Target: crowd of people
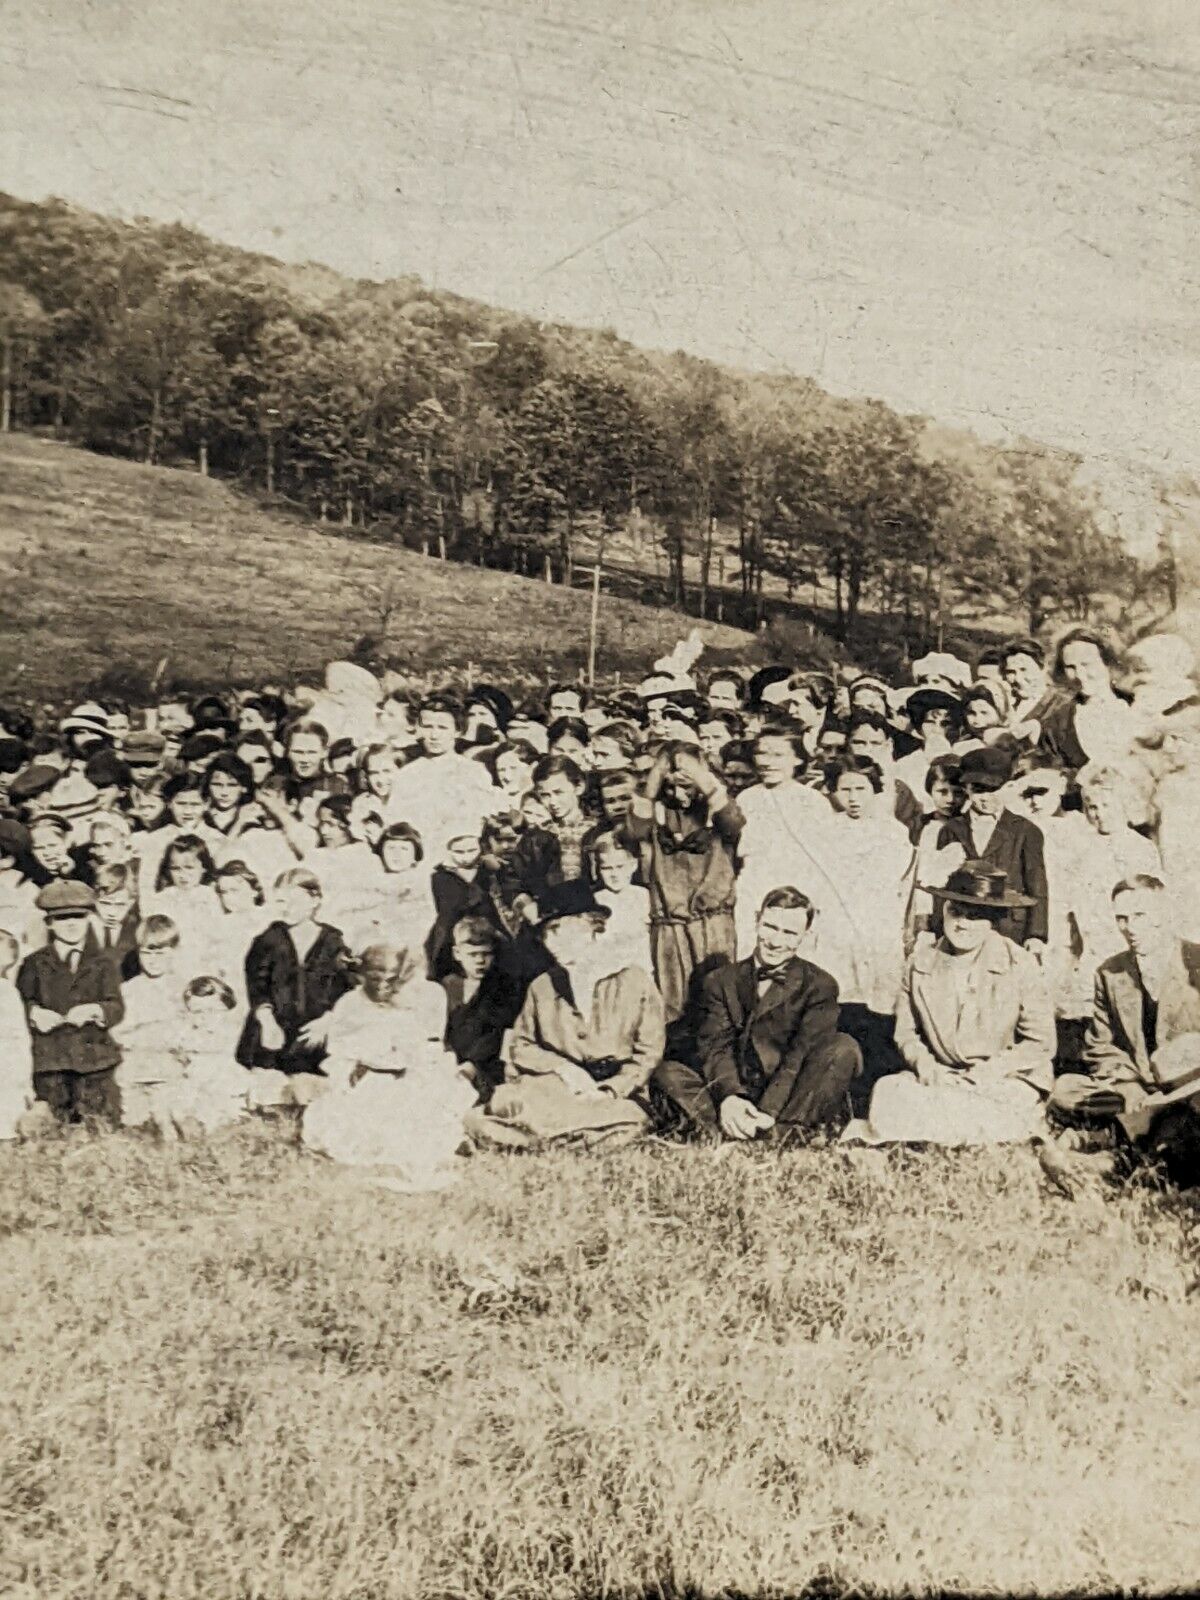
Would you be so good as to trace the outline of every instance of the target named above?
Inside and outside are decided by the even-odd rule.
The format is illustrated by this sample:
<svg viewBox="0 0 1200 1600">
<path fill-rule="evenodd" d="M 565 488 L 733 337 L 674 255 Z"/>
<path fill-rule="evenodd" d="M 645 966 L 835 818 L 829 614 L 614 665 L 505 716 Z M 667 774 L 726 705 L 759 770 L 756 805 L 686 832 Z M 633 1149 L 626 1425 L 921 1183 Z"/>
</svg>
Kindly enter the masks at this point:
<svg viewBox="0 0 1200 1600">
<path fill-rule="evenodd" d="M 680 646 L 635 687 L 606 693 L 563 682 L 520 704 L 493 683 L 419 696 L 350 662 L 331 663 L 321 687 L 80 704 L 55 725 L 0 707 L 0 1139 L 34 1138 L 54 1123 L 88 1120 L 190 1139 L 254 1116 L 281 1121 L 326 1157 L 388 1170 L 402 1188 L 443 1186 L 473 1148 L 609 1147 L 649 1136 L 784 1143 L 821 1133 L 874 1144 L 1038 1143 L 1094 1171 L 1151 1159 L 1181 1177 L 1194 1166 L 1200 1074 L 1200 709 L 1188 644 L 1161 633 L 1117 653 L 1102 633 L 1076 626 L 1052 645 L 1014 637 L 968 661 L 937 651 L 912 664 L 909 683 L 775 666 L 698 673 L 695 641 Z"/>
</svg>

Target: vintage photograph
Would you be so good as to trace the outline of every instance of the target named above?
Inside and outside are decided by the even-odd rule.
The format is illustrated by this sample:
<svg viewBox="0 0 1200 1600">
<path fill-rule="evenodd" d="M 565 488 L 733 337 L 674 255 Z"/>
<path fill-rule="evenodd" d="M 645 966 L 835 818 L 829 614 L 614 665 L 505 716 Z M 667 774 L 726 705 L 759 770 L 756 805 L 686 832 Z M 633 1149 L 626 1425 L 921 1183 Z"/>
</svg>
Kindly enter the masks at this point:
<svg viewBox="0 0 1200 1600">
<path fill-rule="evenodd" d="M 0 0 L 0 1595 L 6 1600 L 742 1600 L 818 1597 L 1167 1595 L 1200 1585 L 1200 15 L 1181 0 Z"/>
</svg>

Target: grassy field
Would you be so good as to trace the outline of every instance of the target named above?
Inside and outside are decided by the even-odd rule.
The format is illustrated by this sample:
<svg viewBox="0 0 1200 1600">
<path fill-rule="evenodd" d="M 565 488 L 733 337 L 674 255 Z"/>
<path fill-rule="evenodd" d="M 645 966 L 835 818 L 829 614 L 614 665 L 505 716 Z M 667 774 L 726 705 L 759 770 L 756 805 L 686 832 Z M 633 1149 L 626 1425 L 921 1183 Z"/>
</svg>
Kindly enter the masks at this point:
<svg viewBox="0 0 1200 1600">
<path fill-rule="evenodd" d="M 182 470 L 149 468 L 20 434 L 0 437 L 0 691 L 59 699 L 97 682 L 117 663 L 148 680 L 160 659 L 168 656 L 170 676 L 185 686 L 289 680 L 312 674 L 366 635 L 379 635 L 382 606 L 391 602 L 386 648 L 403 669 L 435 674 L 467 663 L 515 682 L 524 674 L 573 674 L 586 659 L 590 597 L 584 593 L 421 556 L 262 511 L 225 485 Z M 602 672 L 641 672 L 692 625 L 690 620 L 632 603 L 605 599 L 598 666 Z M 754 646 L 749 634 L 702 624 L 714 661 L 746 658 Z"/>
<path fill-rule="evenodd" d="M 649 1148 L 597 1158 L 475 1157 L 448 1195 L 400 1198 L 248 1128 L 203 1145 L 166 1149 L 128 1137 L 69 1136 L 0 1153 L 0 1592 L 14 1600 L 130 1600 L 134 1597 L 361 1600 L 419 1597 L 794 1594 L 815 1580 L 838 1592 L 1095 1593 L 1188 1587 L 1200 1571 L 1200 1311 L 1188 1214 L 1148 1191 L 1074 1206 L 1045 1191 L 1029 1151 L 982 1155 Z"/>
</svg>

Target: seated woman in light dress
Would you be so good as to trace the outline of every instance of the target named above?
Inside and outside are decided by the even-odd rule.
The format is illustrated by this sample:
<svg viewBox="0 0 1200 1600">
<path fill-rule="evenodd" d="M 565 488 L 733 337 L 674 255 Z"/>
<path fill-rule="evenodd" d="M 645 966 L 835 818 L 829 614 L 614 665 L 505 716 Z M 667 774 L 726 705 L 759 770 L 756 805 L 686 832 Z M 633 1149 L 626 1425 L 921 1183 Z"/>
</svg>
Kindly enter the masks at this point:
<svg viewBox="0 0 1200 1600">
<path fill-rule="evenodd" d="M 919 943 L 907 963 L 896 1013 L 895 1044 L 908 1070 L 885 1076 L 875 1085 L 866 1124 L 851 1124 L 845 1136 L 875 1143 L 894 1142 L 976 1145 L 1031 1140 L 1043 1125 L 1043 1101 L 1050 1088 L 1055 1043 L 1054 1015 L 1041 967 L 1036 957 L 1001 934 L 995 925 L 1006 913 L 1030 900 L 1007 889 L 1004 871 L 984 861 L 969 860 L 951 874 L 945 886 L 929 890 L 941 906 L 942 932 L 934 943 Z"/>
<path fill-rule="evenodd" d="M 379 943 L 364 950 L 359 963 L 360 986 L 344 995 L 323 1021 L 328 1089 L 305 1110 L 301 1137 L 308 1148 L 341 1163 L 389 1169 L 395 1186 L 414 1191 L 443 1188 L 455 1179 L 455 1156 L 464 1141 L 463 1118 L 478 1098 L 467 1073 L 443 1045 L 447 1004 L 442 989 L 424 979 L 420 958 L 397 946 Z"/>
</svg>

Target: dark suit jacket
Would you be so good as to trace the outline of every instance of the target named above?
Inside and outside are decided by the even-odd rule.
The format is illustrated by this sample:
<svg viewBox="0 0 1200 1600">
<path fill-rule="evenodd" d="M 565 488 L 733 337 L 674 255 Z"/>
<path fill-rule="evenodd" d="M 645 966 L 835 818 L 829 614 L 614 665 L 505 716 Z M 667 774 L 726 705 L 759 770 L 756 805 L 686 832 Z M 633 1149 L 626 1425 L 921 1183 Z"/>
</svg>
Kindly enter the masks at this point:
<svg viewBox="0 0 1200 1600">
<path fill-rule="evenodd" d="M 759 997 L 753 958 L 722 966 L 706 979 L 701 993 L 697 1048 L 701 1071 L 717 1102 L 733 1096 L 748 1097 L 774 1116 L 783 1108 L 796 1078 L 813 1051 L 832 1042 L 839 1027 L 838 985 L 832 976 L 813 964 L 796 957 L 782 976 Z"/>
<path fill-rule="evenodd" d="M 136 905 L 127 914 L 117 932 L 115 942 L 111 944 L 103 943 L 104 931 L 96 920 L 90 927 L 84 948 L 87 952 L 104 956 L 115 964 L 120 981 L 125 982 L 140 972 L 136 936 L 136 932 L 140 918 Z"/>
<path fill-rule="evenodd" d="M 982 859 L 1005 871 L 1008 890 L 1032 897 L 1036 903 L 1030 908 L 1010 910 L 998 924 L 999 932 L 1022 945 L 1031 940 L 1048 940 L 1048 893 L 1042 832 L 1031 822 L 1004 809 L 997 821 Z M 938 836 L 938 849 L 953 843 L 961 845 L 969 859 L 975 855 L 968 818 L 960 815 L 944 823 Z"/>
<path fill-rule="evenodd" d="M 28 1010 L 34 1005 L 64 1015 L 77 1005 L 97 1003 L 103 1007 L 105 1028 L 90 1022 L 82 1027 L 62 1027 L 45 1035 L 31 1029 L 34 1073 L 63 1072 L 86 1074 L 112 1069 L 120 1061 L 120 1050 L 108 1031 L 120 1021 L 124 1011 L 116 965 L 107 957 L 84 950 L 74 975 L 52 943 L 26 956 L 17 973 L 16 986 Z"/>
<path fill-rule="evenodd" d="M 1041 721 L 1041 729 L 1037 745 L 1038 751 L 1075 773 L 1086 763 L 1087 757 L 1080 744 L 1075 729 L 1075 700 L 1069 696 L 1050 704 Z"/>
</svg>

